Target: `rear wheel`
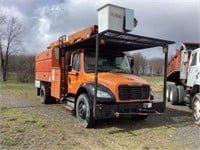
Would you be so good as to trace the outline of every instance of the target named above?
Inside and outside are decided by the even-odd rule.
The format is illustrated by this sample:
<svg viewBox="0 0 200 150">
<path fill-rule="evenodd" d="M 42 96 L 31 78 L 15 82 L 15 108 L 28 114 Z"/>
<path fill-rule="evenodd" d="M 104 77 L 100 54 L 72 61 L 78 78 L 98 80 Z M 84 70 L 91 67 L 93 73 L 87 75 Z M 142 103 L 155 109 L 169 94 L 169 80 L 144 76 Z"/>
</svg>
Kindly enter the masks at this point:
<svg viewBox="0 0 200 150">
<path fill-rule="evenodd" d="M 78 98 L 76 104 L 76 116 L 81 125 L 85 127 L 86 128 L 88 128 L 92 126 L 94 122 L 93 116 L 92 115 L 92 111 L 91 107 L 89 103 L 89 99 L 87 95 L 88 94 L 81 94 Z"/>
<path fill-rule="evenodd" d="M 170 102 L 170 98 L 169 98 L 171 87 L 171 85 L 167 85 L 166 92 L 166 99 L 169 103 Z"/>
<path fill-rule="evenodd" d="M 48 104 L 50 101 L 50 91 L 47 85 L 43 84 L 41 87 L 40 92 L 40 99 L 42 104 Z"/>
<path fill-rule="evenodd" d="M 192 103 L 192 111 L 194 122 L 198 125 L 200 125 L 200 93 L 197 93 L 194 97 Z"/>
<path fill-rule="evenodd" d="M 170 93 L 169 97 L 170 95 L 169 99 L 170 97 L 170 101 L 172 105 L 177 105 L 178 103 L 178 91 L 176 85 L 172 85 L 171 88 Z"/>
<path fill-rule="evenodd" d="M 177 86 L 178 94 L 178 104 L 183 105 L 184 104 L 184 100 L 185 92 L 184 87 L 180 85 L 181 86 Z"/>
</svg>

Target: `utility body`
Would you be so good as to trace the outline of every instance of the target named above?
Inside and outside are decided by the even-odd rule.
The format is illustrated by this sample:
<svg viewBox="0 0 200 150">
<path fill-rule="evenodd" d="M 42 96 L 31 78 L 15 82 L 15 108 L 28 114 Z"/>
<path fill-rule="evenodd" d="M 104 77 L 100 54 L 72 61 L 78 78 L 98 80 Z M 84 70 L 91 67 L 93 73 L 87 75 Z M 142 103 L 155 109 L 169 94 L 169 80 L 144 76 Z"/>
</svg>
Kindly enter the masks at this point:
<svg viewBox="0 0 200 150">
<path fill-rule="evenodd" d="M 188 104 L 189 107 L 192 108 L 193 117 L 196 124 L 200 124 L 200 43 L 192 43 L 186 42 L 182 44 L 181 48 L 176 50 L 176 54 L 171 58 L 168 64 L 167 75 L 167 81 L 173 82 L 175 84 L 169 84 L 166 89 L 166 94 L 167 100 L 171 102 L 172 105 L 183 105 Z"/>
</svg>

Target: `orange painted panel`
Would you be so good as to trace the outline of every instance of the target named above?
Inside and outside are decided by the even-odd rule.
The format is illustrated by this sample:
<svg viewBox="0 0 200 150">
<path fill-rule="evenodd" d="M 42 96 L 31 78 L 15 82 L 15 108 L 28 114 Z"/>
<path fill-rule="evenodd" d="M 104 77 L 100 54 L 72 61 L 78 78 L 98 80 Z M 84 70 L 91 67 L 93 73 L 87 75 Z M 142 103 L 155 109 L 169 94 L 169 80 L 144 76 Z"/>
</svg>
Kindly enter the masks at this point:
<svg viewBox="0 0 200 150">
<path fill-rule="evenodd" d="M 61 85 L 61 69 L 59 67 L 56 67 L 52 68 L 52 73 L 51 88 L 51 96 L 56 97 L 54 98 L 60 99 L 61 97 L 61 87 L 60 89 Z"/>
<path fill-rule="evenodd" d="M 181 54 L 180 50 L 176 50 L 176 53 L 174 57 L 172 57 L 168 64 L 167 69 L 167 75 L 169 76 L 172 72 L 177 71 L 181 70 L 180 69 L 180 64 Z"/>
<path fill-rule="evenodd" d="M 94 33 L 95 35 L 98 31 L 97 26 L 93 25 L 93 26 L 88 27 L 80 31 L 75 33 L 68 36 L 68 43 L 71 44 L 72 44 L 80 40 L 86 39 L 87 38 L 93 35 Z"/>
<path fill-rule="evenodd" d="M 39 61 L 47 59 L 50 59 L 52 56 L 52 49 L 47 49 L 49 50 L 46 50 L 37 54 L 35 60 L 36 58 L 36 62 Z"/>
<path fill-rule="evenodd" d="M 51 80 L 51 72 L 37 72 L 35 76 L 35 79 L 38 80 L 50 82 Z"/>
<path fill-rule="evenodd" d="M 36 55 L 35 60 L 35 75 L 37 80 L 51 82 L 51 77 L 52 67 L 59 67 L 59 49 L 57 48 L 51 48 L 53 49 L 49 49 L 42 52 Z"/>
<path fill-rule="evenodd" d="M 47 59 L 45 60 L 36 62 L 36 67 L 35 65 L 36 72 L 50 72 L 51 70 L 51 68 L 52 64 L 51 59 Z"/>
</svg>

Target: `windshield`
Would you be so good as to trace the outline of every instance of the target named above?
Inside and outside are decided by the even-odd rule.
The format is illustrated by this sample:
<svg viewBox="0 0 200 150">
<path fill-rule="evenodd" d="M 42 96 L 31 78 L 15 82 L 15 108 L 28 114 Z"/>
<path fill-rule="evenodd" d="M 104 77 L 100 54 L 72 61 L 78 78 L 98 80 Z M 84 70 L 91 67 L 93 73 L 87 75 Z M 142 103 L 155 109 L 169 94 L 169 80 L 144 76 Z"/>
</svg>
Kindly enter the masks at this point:
<svg viewBox="0 0 200 150">
<path fill-rule="evenodd" d="M 101 52 L 99 53 L 98 66 L 98 71 L 101 72 L 108 72 L 125 73 L 131 73 L 130 65 L 128 60 L 124 53 L 118 53 L 114 52 L 110 53 L 106 52 Z M 87 51 L 85 51 L 84 59 L 85 65 L 85 72 L 94 72 L 95 70 L 95 52 Z"/>
</svg>

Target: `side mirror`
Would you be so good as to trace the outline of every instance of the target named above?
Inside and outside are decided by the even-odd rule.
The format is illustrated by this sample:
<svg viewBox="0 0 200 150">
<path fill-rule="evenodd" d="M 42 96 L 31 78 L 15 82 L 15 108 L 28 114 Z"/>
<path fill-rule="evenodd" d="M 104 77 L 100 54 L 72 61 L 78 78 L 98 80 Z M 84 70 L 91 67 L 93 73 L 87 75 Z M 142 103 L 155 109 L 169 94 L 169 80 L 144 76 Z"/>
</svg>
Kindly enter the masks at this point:
<svg viewBox="0 0 200 150">
<path fill-rule="evenodd" d="M 184 61 L 183 59 L 184 63 L 186 63 L 188 62 L 188 52 L 186 51 L 183 53 L 184 57 Z"/>
</svg>

